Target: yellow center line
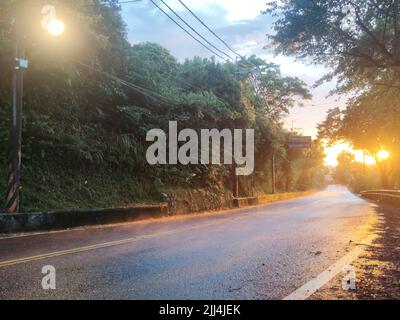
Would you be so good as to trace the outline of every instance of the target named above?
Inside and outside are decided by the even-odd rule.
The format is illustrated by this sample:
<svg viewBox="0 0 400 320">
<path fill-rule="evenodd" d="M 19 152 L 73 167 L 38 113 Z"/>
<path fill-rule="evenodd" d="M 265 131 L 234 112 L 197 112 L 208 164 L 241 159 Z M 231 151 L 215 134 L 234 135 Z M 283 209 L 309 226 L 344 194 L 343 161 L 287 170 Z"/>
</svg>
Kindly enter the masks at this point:
<svg viewBox="0 0 400 320">
<path fill-rule="evenodd" d="M 109 242 L 95 245 L 87 246 L 71 249 L 60 251 L 44 254 L 12 260 L 4 261 L 0 262 L 0 268 L 4 267 L 31 262 L 44 259 L 62 256 L 70 254 L 74 254 L 93 250 L 110 247 L 129 243 L 136 242 L 142 238 L 131 238 L 122 240 Z"/>
<path fill-rule="evenodd" d="M 115 246 L 138 242 L 138 241 L 156 238 L 159 237 L 173 235 L 183 232 L 190 231 L 202 228 L 206 228 L 212 226 L 218 225 L 227 222 L 225 221 L 219 221 L 211 223 L 192 227 L 191 227 L 174 230 L 172 231 L 162 232 L 150 235 L 139 236 L 125 239 L 87 246 L 70 249 L 59 251 L 28 257 L 21 258 L 10 260 L 0 261 L 0 268 L 33 262 L 36 261 L 73 254 L 81 253 Z M 233 219 L 230 221 L 237 220 L 239 219 Z"/>
</svg>

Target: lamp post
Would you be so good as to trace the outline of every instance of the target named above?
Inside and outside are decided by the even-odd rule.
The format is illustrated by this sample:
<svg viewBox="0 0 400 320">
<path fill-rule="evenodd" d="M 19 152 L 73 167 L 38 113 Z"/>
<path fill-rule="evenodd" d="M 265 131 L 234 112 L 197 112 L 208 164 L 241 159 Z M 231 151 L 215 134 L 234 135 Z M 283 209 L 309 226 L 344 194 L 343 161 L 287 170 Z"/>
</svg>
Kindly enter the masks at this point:
<svg viewBox="0 0 400 320">
<path fill-rule="evenodd" d="M 235 154 L 233 152 L 233 156 L 232 175 L 232 191 L 234 199 L 239 197 L 239 178 L 236 173 L 236 169 L 237 169 Z M 239 81 L 240 74 L 238 62 L 238 57 L 236 57 L 236 66 L 235 77 L 236 81 Z"/>
<path fill-rule="evenodd" d="M 28 68 L 29 63 L 25 56 L 25 47 L 24 49 L 25 36 L 24 29 L 21 24 L 22 19 L 17 9 L 14 20 L 14 32 L 15 36 L 14 51 L 14 61 L 12 83 L 12 119 L 10 135 L 9 173 L 7 183 L 7 191 L 5 209 L 6 213 L 17 213 L 20 209 L 21 170 L 21 157 L 22 135 L 22 120 L 24 76 L 24 71 Z M 63 22 L 54 17 L 48 21 L 46 30 L 50 35 L 57 36 L 61 35 L 64 31 L 65 27 Z M 52 13 L 56 11 L 54 9 Z"/>
<path fill-rule="evenodd" d="M 14 47 L 14 60 L 12 83 L 12 119 L 10 137 L 10 146 L 9 171 L 5 209 L 6 213 L 14 213 L 19 212 L 20 194 L 21 149 L 22 137 L 22 117 L 23 95 L 23 76 L 24 72 L 28 67 L 28 60 L 25 59 L 24 41 L 24 37 L 18 15 L 15 16 L 14 23 L 15 42 Z"/>
</svg>

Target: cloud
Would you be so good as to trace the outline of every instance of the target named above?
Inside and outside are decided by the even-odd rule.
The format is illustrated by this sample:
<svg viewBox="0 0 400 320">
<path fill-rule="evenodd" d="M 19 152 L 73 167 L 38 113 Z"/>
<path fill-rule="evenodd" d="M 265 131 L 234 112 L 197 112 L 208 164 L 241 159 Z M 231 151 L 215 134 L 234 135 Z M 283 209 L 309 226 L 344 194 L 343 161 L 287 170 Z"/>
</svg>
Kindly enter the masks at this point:
<svg viewBox="0 0 400 320">
<path fill-rule="evenodd" d="M 145 2 L 124 8 L 123 16 L 128 28 L 128 40 L 133 44 L 147 41 L 152 42 L 156 42 L 170 50 L 172 54 L 181 60 L 195 56 L 207 57 L 211 57 L 213 54 L 203 47 L 184 32 L 150 2 Z M 202 7 L 200 12 L 196 12 L 205 22 L 208 26 L 212 29 L 223 39 L 241 54 L 251 53 L 253 46 L 258 46 L 261 51 L 266 42 L 266 34 L 271 25 L 272 20 L 269 16 L 260 14 L 253 19 L 241 20 L 233 22 L 229 18 L 231 13 L 225 8 L 214 2 L 213 4 L 209 3 Z M 188 12 L 180 10 L 179 14 L 199 32 L 217 47 L 229 54 L 229 50 L 205 28 Z M 173 14 L 167 9 L 165 10 L 173 16 Z M 174 19 L 179 20 L 175 15 Z"/>
</svg>

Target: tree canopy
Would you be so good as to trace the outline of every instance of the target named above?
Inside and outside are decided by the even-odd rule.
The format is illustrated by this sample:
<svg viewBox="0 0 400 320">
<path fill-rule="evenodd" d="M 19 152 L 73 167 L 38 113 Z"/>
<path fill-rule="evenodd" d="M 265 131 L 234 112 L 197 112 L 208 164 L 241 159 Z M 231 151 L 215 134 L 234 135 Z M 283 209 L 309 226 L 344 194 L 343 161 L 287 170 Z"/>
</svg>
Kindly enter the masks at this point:
<svg viewBox="0 0 400 320">
<path fill-rule="evenodd" d="M 311 98 L 305 83 L 299 79 L 282 75 L 278 66 L 254 56 L 241 59 L 239 82 L 236 76 L 236 64 L 197 57 L 180 62 L 166 49 L 154 43 L 129 44 L 117 1 L 83 0 L 75 1 L 55 0 L 59 14 L 68 26 L 66 34 L 53 40 L 41 30 L 39 21 L 41 1 L 19 1 L 7 0 L 0 3 L 0 68 L 7 71 L 0 74 L 0 143 L 1 175 L 6 176 L 7 159 L 13 36 L 13 18 L 15 5 L 26 5 L 25 34 L 25 45 L 30 64 L 26 77 L 23 129 L 23 191 L 26 209 L 43 208 L 54 193 L 54 200 L 66 188 L 61 181 L 66 181 L 81 190 L 74 204 L 79 206 L 86 203 L 83 194 L 90 200 L 98 199 L 107 187 L 102 184 L 115 178 L 111 188 L 119 189 L 124 201 L 139 200 L 138 193 L 153 195 L 163 188 L 178 187 L 193 187 L 198 188 L 216 185 L 229 189 L 228 178 L 230 174 L 228 168 L 211 166 L 166 166 L 152 167 L 146 161 L 146 131 L 155 128 L 166 129 L 169 121 L 178 121 L 180 127 L 198 130 L 202 128 L 256 128 L 256 173 L 261 184 L 265 182 L 269 174 L 270 149 L 276 146 L 279 161 L 283 163 L 289 159 L 285 147 L 285 141 L 288 134 L 283 128 L 281 119 L 298 100 Z M 300 160 L 307 156 L 300 152 L 294 159 Z M 99 177 L 98 183 L 90 182 L 90 176 Z M 290 188 L 295 188 L 299 183 L 294 178 Z"/>
<path fill-rule="evenodd" d="M 270 37 L 277 47 L 277 51 L 289 55 L 293 55 L 301 59 L 311 60 L 316 63 L 322 64 L 334 70 L 326 75 L 321 81 L 337 78 L 338 82 L 337 92 L 341 93 L 356 90 L 364 90 L 370 86 L 398 86 L 400 71 L 400 41 L 399 32 L 400 24 L 399 20 L 400 2 L 396 0 L 385 0 L 381 1 L 369 0 L 334 0 L 330 1 L 318 0 L 312 1 L 296 0 L 270 1 L 266 12 L 275 14 L 278 18 L 275 27 L 276 33 Z"/>
<path fill-rule="evenodd" d="M 400 1 L 396 0 L 377 1 L 373 0 L 343 0 L 323 1 L 283 0 L 269 3 L 266 12 L 274 14 L 278 17 L 275 26 L 276 33 L 271 36 L 277 52 L 292 56 L 326 66 L 329 71 L 317 84 L 334 79 L 338 81 L 335 93 L 349 93 L 353 97 L 348 101 L 346 110 L 336 108 L 329 111 L 326 119 L 319 127 L 320 137 L 331 143 L 342 140 L 347 141 L 357 149 L 362 149 L 375 159 L 381 172 L 381 187 L 398 187 L 400 182 L 399 144 L 400 121 L 399 116 L 400 90 L 400 35 L 399 31 Z M 389 150 L 391 157 L 384 161 L 378 157 L 380 150 Z"/>
</svg>

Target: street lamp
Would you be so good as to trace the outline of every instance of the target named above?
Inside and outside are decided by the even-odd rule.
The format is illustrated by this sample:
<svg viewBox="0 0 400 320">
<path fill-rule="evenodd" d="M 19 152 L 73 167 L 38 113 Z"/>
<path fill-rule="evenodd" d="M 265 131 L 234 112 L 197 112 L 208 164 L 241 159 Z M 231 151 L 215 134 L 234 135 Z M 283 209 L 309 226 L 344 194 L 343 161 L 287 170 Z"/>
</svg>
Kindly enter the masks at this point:
<svg viewBox="0 0 400 320">
<path fill-rule="evenodd" d="M 64 22 L 58 19 L 54 19 L 48 24 L 47 29 L 48 33 L 53 36 L 59 36 L 63 34 L 65 29 L 65 25 Z"/>
<path fill-rule="evenodd" d="M 21 157 L 22 135 L 22 119 L 23 97 L 23 87 L 24 83 L 23 79 L 24 71 L 28 68 L 29 62 L 25 58 L 25 48 L 24 44 L 25 36 L 20 20 L 24 20 L 16 14 L 14 21 L 15 36 L 14 59 L 14 63 L 12 84 L 13 88 L 12 99 L 12 121 L 10 139 L 10 161 L 9 174 L 7 182 L 7 191 L 5 209 L 6 213 L 18 213 L 20 209 L 21 170 Z M 55 16 L 55 8 L 52 6 L 46 6 L 42 8 L 42 13 L 47 15 L 43 19 L 42 24 L 50 35 L 55 36 L 59 36 L 65 31 L 65 24 Z"/>
<path fill-rule="evenodd" d="M 23 95 L 23 73 L 28 67 L 28 60 L 25 59 L 24 36 L 21 26 L 20 18 L 17 14 L 14 20 L 15 43 L 14 44 L 14 62 L 12 82 L 12 122 L 10 136 L 10 142 L 9 175 L 8 177 L 6 202 L 4 210 L 8 213 L 14 213 L 19 212 L 20 198 L 20 183 L 21 155 L 22 133 L 22 117 Z"/>
</svg>

